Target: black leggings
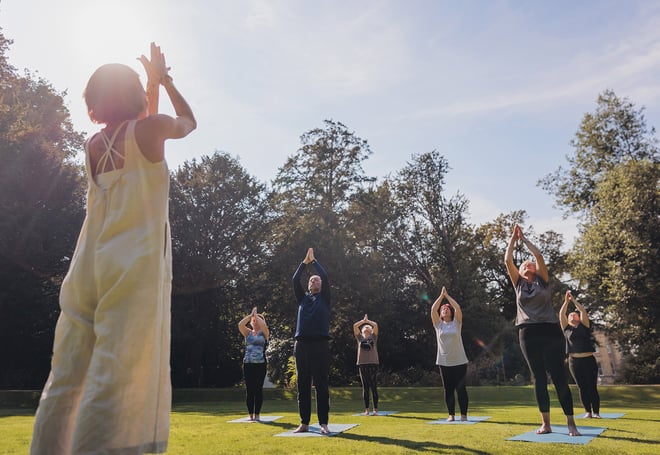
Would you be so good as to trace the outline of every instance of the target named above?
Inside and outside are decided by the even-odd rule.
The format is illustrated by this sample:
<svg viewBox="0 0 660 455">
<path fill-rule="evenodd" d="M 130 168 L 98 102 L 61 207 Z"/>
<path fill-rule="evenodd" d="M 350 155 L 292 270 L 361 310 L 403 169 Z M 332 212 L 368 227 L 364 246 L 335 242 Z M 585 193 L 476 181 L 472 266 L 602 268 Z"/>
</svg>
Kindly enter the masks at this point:
<svg viewBox="0 0 660 455">
<path fill-rule="evenodd" d="M 558 323 L 538 323 L 519 326 L 519 337 L 520 345 L 523 355 L 529 366 L 534 382 L 534 388 L 536 400 L 540 412 L 550 412 L 550 401 L 547 389 L 547 372 L 549 372 L 557 393 L 558 399 L 566 416 L 573 416 L 573 402 L 567 379 L 564 362 L 565 356 L 565 338 Z"/>
<path fill-rule="evenodd" d="M 377 364 L 365 364 L 363 365 L 358 365 L 363 391 L 363 397 L 365 405 L 365 409 L 369 408 L 370 400 L 370 388 L 372 392 L 374 409 L 378 409 L 377 377 L 379 365 Z"/>
<path fill-rule="evenodd" d="M 599 414 L 600 408 L 600 397 L 597 389 L 598 371 L 598 366 L 595 358 L 592 354 L 591 356 L 578 358 L 569 357 L 569 369 L 579 389 L 580 394 L 580 398 L 586 412 Z"/>
<path fill-rule="evenodd" d="M 243 366 L 244 375 L 246 386 L 246 403 L 249 415 L 259 415 L 260 413 L 263 401 L 263 386 L 266 373 L 266 363 L 244 363 Z"/>
<path fill-rule="evenodd" d="M 468 396 L 466 386 L 467 363 L 455 366 L 444 366 L 440 365 L 440 371 L 444 389 L 444 395 L 449 415 L 455 415 L 455 402 L 454 391 L 457 394 L 461 415 L 467 415 L 468 407 Z"/>
<path fill-rule="evenodd" d="M 328 339 L 321 340 L 297 340 L 294 344 L 294 355 L 296 364 L 298 403 L 301 424 L 309 425 L 311 415 L 311 391 L 313 382 L 316 392 L 317 415 L 319 424 L 328 424 L 330 403 L 329 398 L 329 362 L 330 356 Z"/>
</svg>

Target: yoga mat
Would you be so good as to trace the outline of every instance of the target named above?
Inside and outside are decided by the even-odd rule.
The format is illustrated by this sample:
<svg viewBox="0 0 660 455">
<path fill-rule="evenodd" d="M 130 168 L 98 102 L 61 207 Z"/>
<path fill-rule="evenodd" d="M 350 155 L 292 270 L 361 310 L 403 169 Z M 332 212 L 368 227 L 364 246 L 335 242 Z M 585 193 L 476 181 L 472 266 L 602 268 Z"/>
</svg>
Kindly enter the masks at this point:
<svg viewBox="0 0 660 455">
<path fill-rule="evenodd" d="M 600 415 L 601 419 L 616 419 L 621 417 L 625 415 L 625 413 L 601 413 Z M 598 421 L 598 419 L 589 418 L 585 418 L 584 415 L 586 414 L 584 414 L 576 418 Z"/>
<path fill-rule="evenodd" d="M 552 433 L 542 434 L 535 434 L 536 429 L 531 431 L 508 439 L 514 441 L 538 442 L 545 443 L 564 443 L 569 444 L 584 445 L 588 443 L 597 436 L 601 434 L 606 428 L 594 427 L 578 427 L 578 430 L 583 436 L 569 436 L 567 426 L 552 425 Z"/>
<path fill-rule="evenodd" d="M 287 437 L 320 437 L 331 436 L 335 435 L 359 425 L 360 424 L 335 424 L 331 423 L 327 425 L 330 432 L 327 436 L 320 433 L 321 429 L 318 424 L 310 425 L 308 432 L 300 433 L 294 433 L 293 430 L 277 434 L 274 436 Z"/>
<path fill-rule="evenodd" d="M 282 417 L 283 416 L 273 416 L 261 415 L 259 421 L 249 420 L 249 417 L 246 417 L 229 421 L 227 422 L 230 423 L 267 423 L 272 422 Z"/>
<path fill-rule="evenodd" d="M 369 414 L 369 416 L 367 416 L 363 413 L 360 413 L 352 414 L 352 416 L 374 417 L 385 416 L 395 414 L 399 412 L 397 411 L 378 411 L 378 414 L 376 415 Z"/>
<path fill-rule="evenodd" d="M 452 425 L 461 424 L 465 425 L 469 424 L 473 424 L 490 419 L 490 416 L 468 416 L 468 421 L 461 421 L 459 416 L 455 420 L 450 422 L 445 419 L 441 419 L 429 422 L 429 424 L 443 424 Z"/>
</svg>

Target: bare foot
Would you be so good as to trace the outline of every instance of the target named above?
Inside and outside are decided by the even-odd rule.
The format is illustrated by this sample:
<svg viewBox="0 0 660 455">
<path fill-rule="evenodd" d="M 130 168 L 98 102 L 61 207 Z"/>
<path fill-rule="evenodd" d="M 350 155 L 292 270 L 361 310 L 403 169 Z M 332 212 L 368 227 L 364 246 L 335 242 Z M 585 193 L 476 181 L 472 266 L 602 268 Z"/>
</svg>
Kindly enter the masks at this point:
<svg viewBox="0 0 660 455">
<path fill-rule="evenodd" d="M 593 417 L 591 412 L 587 412 L 583 417 L 584 418 L 591 418 Z"/>
<path fill-rule="evenodd" d="M 574 417 L 571 415 L 567 416 L 566 415 L 567 421 L 567 426 L 569 434 L 569 436 L 581 436 L 581 434 L 578 430 L 575 423 Z"/>
<path fill-rule="evenodd" d="M 321 429 L 320 433 L 326 435 L 330 433 L 329 429 L 328 428 L 327 424 L 322 424 L 320 425 Z"/>
<path fill-rule="evenodd" d="M 552 430 L 550 426 L 548 425 L 543 424 L 539 429 L 537 429 L 535 433 L 538 434 L 547 434 L 552 433 Z"/>
<path fill-rule="evenodd" d="M 249 421 L 254 421 L 254 415 L 250 414 L 249 417 Z"/>
<path fill-rule="evenodd" d="M 365 416 L 369 416 L 370 414 L 368 409 L 366 409 L 364 413 Z"/>
<path fill-rule="evenodd" d="M 308 432 L 309 430 L 309 425 L 305 424 L 300 424 L 298 428 L 293 431 L 293 433 L 299 433 Z"/>
<path fill-rule="evenodd" d="M 462 421 L 466 421 L 468 420 L 467 415 L 461 415 L 460 420 Z"/>
<path fill-rule="evenodd" d="M 254 418 L 254 421 L 259 422 L 260 422 L 260 415 L 258 414 L 256 414 Z"/>
<path fill-rule="evenodd" d="M 447 422 L 451 422 L 455 421 L 455 419 L 453 415 L 450 415 L 446 420 Z"/>
<path fill-rule="evenodd" d="M 601 419 L 601 417 L 598 413 L 594 413 L 592 417 L 596 419 Z"/>
<path fill-rule="evenodd" d="M 380 415 L 379 414 L 377 409 L 374 409 L 372 415 L 376 416 Z"/>
</svg>

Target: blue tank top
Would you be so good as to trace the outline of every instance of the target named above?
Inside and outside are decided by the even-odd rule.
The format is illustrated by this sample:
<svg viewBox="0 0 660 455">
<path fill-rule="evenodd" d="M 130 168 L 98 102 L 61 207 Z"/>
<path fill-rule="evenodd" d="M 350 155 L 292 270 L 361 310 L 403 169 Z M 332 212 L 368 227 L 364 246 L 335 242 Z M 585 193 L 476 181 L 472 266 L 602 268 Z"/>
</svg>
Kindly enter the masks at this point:
<svg viewBox="0 0 660 455">
<path fill-rule="evenodd" d="M 260 331 L 254 336 L 251 331 L 246 337 L 246 350 L 244 359 L 244 363 L 265 363 L 266 361 L 265 355 L 266 339 L 262 331 Z"/>
</svg>

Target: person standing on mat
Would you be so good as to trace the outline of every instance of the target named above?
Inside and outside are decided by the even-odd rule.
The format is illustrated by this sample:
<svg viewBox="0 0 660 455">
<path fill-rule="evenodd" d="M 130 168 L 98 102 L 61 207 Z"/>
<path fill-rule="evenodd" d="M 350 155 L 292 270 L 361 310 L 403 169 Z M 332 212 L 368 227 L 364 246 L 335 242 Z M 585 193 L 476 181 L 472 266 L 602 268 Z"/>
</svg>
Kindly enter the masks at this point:
<svg viewBox="0 0 660 455">
<path fill-rule="evenodd" d="M 59 300 L 61 310 L 55 330 L 51 369 L 37 409 L 31 448 L 31 454 L 161 453 L 167 451 L 171 405 L 170 356 L 170 313 L 172 270 L 171 242 L 168 212 L 170 175 L 165 159 L 164 145 L 167 140 L 184 138 L 196 128 L 196 121 L 188 104 L 174 85 L 160 48 L 151 43 L 151 59 L 140 57 L 148 75 L 146 92 L 137 73 L 129 66 L 114 63 L 101 66 L 91 76 L 83 93 L 90 119 L 105 127 L 85 141 L 85 164 L 88 183 L 86 215 L 67 274 L 62 283 Z M 159 86 L 164 86 L 177 117 L 156 113 Z"/>
<path fill-rule="evenodd" d="M 379 328 L 377 323 L 368 319 L 367 313 L 363 319 L 354 323 L 353 328 L 354 335 L 357 341 L 357 363 L 363 390 L 363 396 L 365 407 L 364 415 L 369 415 L 370 391 L 373 396 L 373 410 L 372 415 L 378 415 L 378 401 L 377 380 L 379 361 L 377 347 Z"/>
<path fill-rule="evenodd" d="M 541 251 L 524 236 L 521 228 L 516 224 L 505 254 L 505 265 L 515 290 L 517 308 L 516 325 L 519 330 L 519 340 L 522 353 L 528 364 L 534 383 L 535 396 L 542 420 L 542 425 L 535 433 L 540 434 L 551 433 L 550 414 L 550 402 L 547 386 L 547 372 L 549 372 L 567 421 L 569 436 L 580 436 L 574 420 L 572 395 L 569 388 L 564 366 L 565 350 L 565 342 L 557 315 L 552 307 L 550 291 L 548 287 L 549 274 Z M 526 260 L 517 269 L 512 258 L 515 245 L 518 240 L 526 246 L 536 261 Z"/>
<path fill-rule="evenodd" d="M 443 286 L 440 295 L 433 304 L 431 310 L 431 319 L 437 335 L 437 358 L 436 363 L 439 367 L 443 383 L 445 400 L 449 416 L 446 421 L 451 422 L 455 421 L 455 391 L 457 395 L 461 414 L 460 421 L 467 421 L 468 403 L 468 396 L 466 386 L 467 366 L 468 360 L 464 350 L 461 333 L 462 325 L 462 311 L 456 300 L 451 297 Z M 446 299 L 448 303 L 441 304 Z"/>
<path fill-rule="evenodd" d="M 265 352 L 269 336 L 269 330 L 263 315 L 257 313 L 257 309 L 255 306 L 251 313 L 242 319 L 238 324 L 238 329 L 245 339 L 246 345 L 246 349 L 243 364 L 243 368 L 246 387 L 246 403 L 249 415 L 249 420 L 259 422 L 260 420 L 260 412 L 263 401 L 263 386 L 266 374 L 267 365 Z"/>
<path fill-rule="evenodd" d="M 600 418 L 600 397 L 597 389 L 598 375 L 598 366 L 594 356 L 595 348 L 594 340 L 590 330 L 590 323 L 587 312 L 574 296 L 567 290 L 564 301 L 559 313 L 560 324 L 563 330 L 567 343 L 567 348 L 569 359 L 569 369 L 579 389 L 580 398 L 586 413 L 584 418 Z M 572 301 L 578 310 L 567 315 L 568 305 Z"/>
<path fill-rule="evenodd" d="M 311 398 L 312 380 L 316 390 L 317 414 L 322 434 L 328 434 L 329 407 L 329 362 L 330 358 L 329 347 L 329 331 L 331 302 L 330 285 L 327 274 L 323 267 L 315 260 L 313 248 L 309 248 L 305 257 L 294 273 L 292 280 L 294 292 L 298 306 L 294 348 L 294 354 L 296 367 L 298 398 L 298 405 L 301 423 L 294 433 L 308 432 L 311 413 Z M 301 281 L 302 272 L 311 264 L 318 274 L 310 276 L 308 283 L 308 292 L 304 291 Z"/>
</svg>

